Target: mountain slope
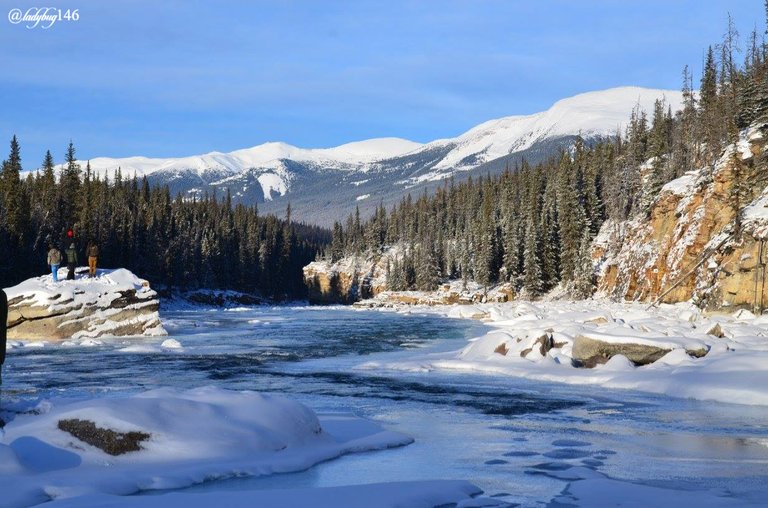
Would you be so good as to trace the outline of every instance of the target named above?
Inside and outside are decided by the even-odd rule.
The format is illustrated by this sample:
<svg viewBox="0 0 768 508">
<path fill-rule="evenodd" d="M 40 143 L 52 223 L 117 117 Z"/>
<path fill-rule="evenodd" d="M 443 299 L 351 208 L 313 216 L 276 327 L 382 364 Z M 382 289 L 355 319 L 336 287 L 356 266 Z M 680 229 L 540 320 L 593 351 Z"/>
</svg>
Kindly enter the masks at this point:
<svg viewBox="0 0 768 508">
<path fill-rule="evenodd" d="M 462 179 L 474 174 L 497 173 L 525 158 L 534 164 L 570 146 L 579 134 L 588 141 L 621 132 L 635 107 L 651 112 L 655 100 L 661 98 L 676 111 L 682 102 L 681 92 L 633 87 L 621 87 L 602 91 L 585 93 L 559 101 L 546 111 L 529 115 L 511 116 L 485 122 L 454 138 L 442 139 L 423 144 L 398 138 L 381 138 L 349 143 L 327 149 L 306 149 L 279 142 L 272 142 L 228 153 L 212 152 L 204 155 L 167 159 L 139 157 L 116 159 L 99 157 L 90 161 L 93 171 L 113 178 L 119 169 L 124 177 L 146 176 L 151 184 L 168 185 L 173 193 L 182 193 L 191 197 L 216 191 L 220 194 L 229 190 L 234 200 L 247 203 L 259 203 L 262 211 L 280 213 L 290 200 L 296 218 L 327 226 L 344 217 L 358 205 L 364 215 L 380 203 L 389 205 L 409 192 L 414 193 L 432 189 L 449 177 Z"/>
</svg>

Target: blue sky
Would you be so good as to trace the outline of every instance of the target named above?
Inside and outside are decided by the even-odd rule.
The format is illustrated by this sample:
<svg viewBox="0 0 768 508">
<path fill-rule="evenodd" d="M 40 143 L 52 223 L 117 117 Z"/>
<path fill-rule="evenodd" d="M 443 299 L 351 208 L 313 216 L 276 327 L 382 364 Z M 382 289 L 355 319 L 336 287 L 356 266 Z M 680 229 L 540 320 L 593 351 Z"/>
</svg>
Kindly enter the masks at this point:
<svg viewBox="0 0 768 508">
<path fill-rule="evenodd" d="M 753 27 L 763 30 L 763 0 L 567 0 L 279 1 L 200 1 L 46 0 L 44 6 L 79 10 L 79 21 L 60 21 L 47 30 L 9 23 L 8 11 L 44 5 L 35 0 L 0 0 L 0 142 L 6 143 L 15 132 L 20 138 L 24 168 L 38 167 L 47 148 L 61 161 L 68 140 L 73 139 L 80 158 L 141 155 L 168 157 L 237 149 L 277 140 L 305 147 L 326 147 L 371 137 L 398 136 L 422 142 L 456 135 L 487 119 L 544 110 L 558 99 L 586 91 L 626 85 L 679 89 L 683 65 L 689 64 L 697 79 L 705 47 L 721 40 L 729 11 L 745 41 Z"/>
</svg>

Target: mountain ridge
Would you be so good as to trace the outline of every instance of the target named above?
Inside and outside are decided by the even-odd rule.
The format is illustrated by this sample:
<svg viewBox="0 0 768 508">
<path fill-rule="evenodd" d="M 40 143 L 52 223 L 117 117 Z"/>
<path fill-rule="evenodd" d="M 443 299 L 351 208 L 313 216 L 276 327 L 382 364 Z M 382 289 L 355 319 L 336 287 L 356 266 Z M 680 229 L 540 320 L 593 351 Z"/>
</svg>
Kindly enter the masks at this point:
<svg viewBox="0 0 768 508">
<path fill-rule="evenodd" d="M 452 177 L 465 178 L 476 172 L 494 173 L 525 158 L 534 163 L 570 146 L 578 135 L 592 140 L 622 132 L 635 106 L 649 113 L 656 99 L 663 98 L 674 111 L 682 105 L 682 94 L 678 91 L 626 86 L 584 93 L 559 100 L 545 111 L 526 115 L 513 115 L 490 120 L 477 125 L 457 136 L 420 143 L 397 137 L 384 137 L 351 142 L 328 148 L 302 148 L 283 142 L 270 142 L 226 153 L 218 152 L 175 158 L 151 158 L 140 156 L 121 158 L 98 157 L 90 160 L 92 171 L 113 179 L 119 168 L 124 178 L 146 176 L 152 185 L 168 185 L 171 192 L 197 198 L 208 192 L 229 192 L 235 201 L 259 205 L 263 211 L 279 213 L 290 201 L 296 218 L 324 225 L 330 225 L 358 207 L 364 212 L 369 212 L 380 203 L 389 205 L 407 193 L 432 189 L 441 182 Z"/>
</svg>

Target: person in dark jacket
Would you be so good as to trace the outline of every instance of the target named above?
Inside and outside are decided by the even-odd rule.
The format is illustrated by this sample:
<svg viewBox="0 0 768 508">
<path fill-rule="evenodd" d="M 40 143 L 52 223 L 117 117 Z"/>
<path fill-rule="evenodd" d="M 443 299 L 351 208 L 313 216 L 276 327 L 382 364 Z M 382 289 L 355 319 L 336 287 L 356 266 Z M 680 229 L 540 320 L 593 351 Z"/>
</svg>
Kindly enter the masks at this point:
<svg viewBox="0 0 768 508">
<path fill-rule="evenodd" d="M 5 360 L 6 355 L 7 335 L 7 321 L 8 307 L 7 296 L 4 290 L 0 289 L 0 386 L 2 383 L 2 366 Z"/>
<path fill-rule="evenodd" d="M 69 248 L 65 252 L 68 270 L 67 276 L 67 280 L 75 280 L 75 271 L 78 261 L 76 248 L 74 243 L 71 243 Z"/>
<path fill-rule="evenodd" d="M 89 277 L 96 277 L 97 271 L 97 259 L 99 255 L 99 250 L 94 240 L 91 240 L 88 245 L 86 251 L 86 255 L 88 260 L 89 270 Z"/>
</svg>

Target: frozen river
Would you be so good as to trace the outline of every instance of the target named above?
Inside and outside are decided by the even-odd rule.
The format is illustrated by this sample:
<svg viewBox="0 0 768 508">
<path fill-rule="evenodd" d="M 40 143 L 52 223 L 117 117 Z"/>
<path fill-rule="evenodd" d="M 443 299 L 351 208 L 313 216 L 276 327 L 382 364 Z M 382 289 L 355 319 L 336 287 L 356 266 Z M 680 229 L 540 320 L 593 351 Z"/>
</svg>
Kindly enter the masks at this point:
<svg viewBox="0 0 768 508">
<path fill-rule="evenodd" d="M 370 359 L 407 357 L 414 352 L 457 350 L 482 331 L 482 324 L 425 315 L 335 308 L 267 307 L 224 310 L 176 310 L 162 312 L 167 329 L 181 348 L 161 347 L 164 338 L 138 339 L 107 339 L 89 346 L 48 345 L 10 349 L 4 376 L 3 398 L 18 408 L 51 396 L 80 398 L 137 392 L 165 386 L 187 388 L 210 385 L 232 389 L 284 393 L 321 413 L 349 412 L 380 422 L 387 427 L 413 436 L 416 442 L 403 448 L 345 456 L 300 473 L 212 482 L 196 486 L 193 490 L 314 487 L 422 479 L 468 479 L 492 496 L 523 506 L 543 506 L 569 486 L 558 473 L 578 464 L 620 480 L 682 490 L 708 490 L 758 505 L 768 493 L 768 408 L 683 400 L 635 392 L 538 382 L 481 374 L 449 372 L 393 372 L 358 368 Z"/>
</svg>

